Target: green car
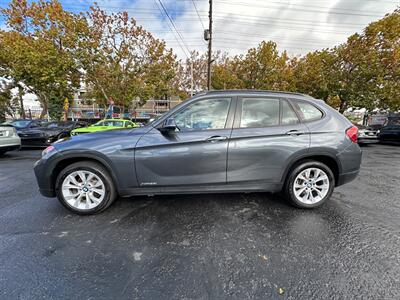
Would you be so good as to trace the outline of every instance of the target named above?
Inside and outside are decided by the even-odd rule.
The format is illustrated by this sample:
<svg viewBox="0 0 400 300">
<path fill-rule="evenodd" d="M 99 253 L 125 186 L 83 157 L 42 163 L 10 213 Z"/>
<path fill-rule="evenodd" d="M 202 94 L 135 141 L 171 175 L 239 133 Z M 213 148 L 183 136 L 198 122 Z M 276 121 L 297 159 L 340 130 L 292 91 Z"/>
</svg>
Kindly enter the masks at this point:
<svg viewBox="0 0 400 300">
<path fill-rule="evenodd" d="M 103 131 L 116 129 L 131 128 L 139 127 L 139 125 L 131 121 L 122 119 L 106 119 L 98 122 L 88 127 L 75 129 L 71 131 L 71 136 L 74 136 L 79 134 Z"/>
</svg>

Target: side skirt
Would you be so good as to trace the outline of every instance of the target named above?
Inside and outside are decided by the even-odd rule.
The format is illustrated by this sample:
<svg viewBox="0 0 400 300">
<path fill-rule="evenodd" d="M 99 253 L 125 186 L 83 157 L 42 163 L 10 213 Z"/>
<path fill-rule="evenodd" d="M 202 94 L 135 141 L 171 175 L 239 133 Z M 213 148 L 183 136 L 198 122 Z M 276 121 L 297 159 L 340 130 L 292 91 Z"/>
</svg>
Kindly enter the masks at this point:
<svg viewBox="0 0 400 300">
<path fill-rule="evenodd" d="M 262 192 L 280 192 L 284 184 L 279 183 L 251 182 L 253 183 L 233 183 L 213 185 L 201 185 L 179 186 L 171 186 L 149 187 L 143 188 L 143 187 L 120 190 L 119 191 L 120 196 L 124 197 L 128 197 L 138 195 L 157 195 L 180 194 L 198 194 L 215 193 L 219 193 Z"/>
</svg>

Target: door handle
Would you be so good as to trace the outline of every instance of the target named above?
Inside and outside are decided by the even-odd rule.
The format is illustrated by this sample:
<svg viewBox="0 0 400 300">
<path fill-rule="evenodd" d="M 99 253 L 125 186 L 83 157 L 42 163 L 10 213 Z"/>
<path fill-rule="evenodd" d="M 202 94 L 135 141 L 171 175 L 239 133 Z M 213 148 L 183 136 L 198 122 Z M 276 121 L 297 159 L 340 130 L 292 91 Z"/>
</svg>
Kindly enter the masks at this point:
<svg viewBox="0 0 400 300">
<path fill-rule="evenodd" d="M 227 139 L 227 137 L 225 136 L 214 136 L 207 138 L 206 141 L 207 142 L 216 143 L 214 142 L 223 141 Z"/>
<path fill-rule="evenodd" d="M 286 135 L 295 136 L 302 135 L 306 133 L 303 131 L 295 130 L 291 130 L 287 132 L 286 131 Z"/>
</svg>

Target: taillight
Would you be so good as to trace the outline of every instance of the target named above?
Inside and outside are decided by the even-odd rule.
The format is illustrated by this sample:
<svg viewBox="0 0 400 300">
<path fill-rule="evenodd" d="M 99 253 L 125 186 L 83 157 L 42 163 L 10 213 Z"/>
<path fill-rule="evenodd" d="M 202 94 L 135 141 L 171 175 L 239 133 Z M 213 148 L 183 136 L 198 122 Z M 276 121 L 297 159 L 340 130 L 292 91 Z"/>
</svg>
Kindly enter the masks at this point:
<svg viewBox="0 0 400 300">
<path fill-rule="evenodd" d="M 346 134 L 350 139 L 352 142 L 357 143 L 358 133 L 358 128 L 355 126 L 353 126 L 351 127 L 346 130 Z"/>
</svg>

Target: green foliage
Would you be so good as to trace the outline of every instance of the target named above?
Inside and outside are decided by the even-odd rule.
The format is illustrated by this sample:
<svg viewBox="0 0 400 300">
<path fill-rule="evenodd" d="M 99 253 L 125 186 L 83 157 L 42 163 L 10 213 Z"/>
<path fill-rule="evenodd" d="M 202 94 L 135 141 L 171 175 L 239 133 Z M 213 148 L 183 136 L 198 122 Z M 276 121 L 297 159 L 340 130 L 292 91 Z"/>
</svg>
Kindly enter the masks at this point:
<svg viewBox="0 0 400 300">
<path fill-rule="evenodd" d="M 164 41 L 156 39 L 125 12 L 108 14 L 95 5 L 87 15 L 68 12 L 64 10 L 58 0 L 42 0 L 36 1 L 12 0 L 7 8 L 0 10 L 10 30 L 0 32 L 0 76 L 11 80 L 20 91 L 34 93 L 43 107 L 43 115 L 48 109 L 51 117 L 57 119 L 61 118 L 63 100 L 72 95 L 81 82 L 85 82 L 88 92 L 85 96 L 90 102 L 94 100 L 100 105 L 106 105 L 111 97 L 116 105 L 129 106 L 136 99 L 141 99 L 143 104 L 148 98 L 166 98 L 176 95 L 186 99 L 192 88 L 195 93 L 206 88 L 207 56 L 194 51 L 186 62 L 178 61 L 172 50 L 167 48 Z M 369 24 L 362 33 L 350 36 L 346 43 L 333 48 L 311 52 L 301 57 L 289 58 L 286 52 L 280 53 L 273 41 L 262 41 L 256 48 L 251 48 L 244 54 L 231 57 L 219 52 L 213 53 L 212 85 L 213 89 L 259 89 L 297 91 L 322 99 L 342 112 L 352 105 L 372 109 L 377 107 L 394 110 L 400 109 L 400 11 L 397 10 L 378 21 Z M 0 109 L 16 107 L 22 108 L 21 96 L 13 100 L 10 90 L 2 88 L 0 98 Z"/>
<path fill-rule="evenodd" d="M 64 102 L 65 98 L 69 98 L 72 96 L 67 94 L 66 94 L 64 89 L 57 90 L 55 89 L 49 93 L 48 100 L 49 100 L 48 111 L 50 118 L 53 120 L 61 121 L 63 119 L 64 115 Z"/>
<path fill-rule="evenodd" d="M 88 16 L 90 25 L 82 42 L 80 43 L 77 56 L 81 66 L 85 71 L 85 80 L 89 91 L 87 97 L 96 99 L 97 103 L 106 105 L 109 99 L 113 99 L 116 105 L 129 106 L 132 101 L 138 98 L 144 101 L 152 97 L 168 97 L 175 93 L 172 82 L 174 81 L 177 64 L 176 58 L 171 49 L 167 49 L 164 42 L 154 38 L 151 34 L 138 25 L 134 19 L 128 17 L 128 13 L 124 12 L 109 15 L 98 7 L 94 6 Z"/>
<path fill-rule="evenodd" d="M 2 9 L 2 13 L 5 18 L 10 31 L 0 31 L 0 76 L 9 78 L 24 85 L 29 92 L 36 94 L 43 108 L 42 117 L 46 112 L 52 95 L 56 93 L 69 94 L 79 85 L 80 73 L 74 54 L 81 32 L 81 27 L 86 24 L 86 20 L 81 16 L 64 11 L 57 0 L 32 2 L 13 0 L 7 9 Z"/>
<path fill-rule="evenodd" d="M 4 122 L 7 114 L 12 114 L 12 108 L 11 110 L 12 105 L 12 101 L 13 99 L 11 91 L 11 86 L 4 81 L 1 81 L 0 84 L 0 123 Z"/>
<path fill-rule="evenodd" d="M 223 89 L 227 88 L 236 89 L 240 88 L 296 91 L 305 93 L 324 100 L 329 104 L 343 112 L 349 107 L 364 107 L 370 110 L 377 107 L 394 110 L 400 109 L 400 11 L 396 10 L 382 19 L 367 26 L 363 33 L 350 36 L 347 42 L 334 48 L 311 52 L 302 57 L 289 59 L 285 53 L 279 54 L 275 43 L 262 41 L 256 48 L 249 49 L 246 54 L 229 58 L 213 66 L 212 86 L 216 89 Z"/>
</svg>

